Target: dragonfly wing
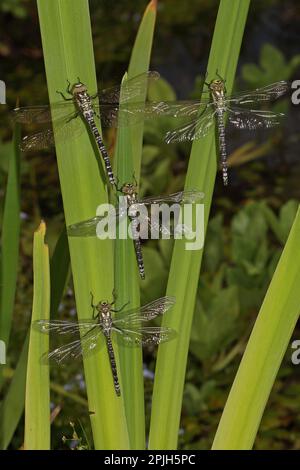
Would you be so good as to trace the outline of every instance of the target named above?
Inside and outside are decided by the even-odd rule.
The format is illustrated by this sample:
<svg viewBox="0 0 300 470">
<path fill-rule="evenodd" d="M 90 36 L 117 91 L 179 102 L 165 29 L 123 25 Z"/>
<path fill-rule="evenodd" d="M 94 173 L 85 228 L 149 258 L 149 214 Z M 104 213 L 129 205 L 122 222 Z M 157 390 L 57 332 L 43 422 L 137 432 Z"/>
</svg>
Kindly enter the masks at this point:
<svg viewBox="0 0 300 470">
<path fill-rule="evenodd" d="M 67 232 L 68 236 L 73 237 L 97 237 L 97 227 L 100 222 L 107 216 L 103 215 L 99 215 L 87 220 L 73 224 L 69 225 L 67 228 Z M 121 207 L 119 208 L 115 208 L 115 210 L 107 215 L 108 219 L 108 223 L 114 224 L 115 219 L 119 219 L 127 214 L 127 209 Z"/>
<path fill-rule="evenodd" d="M 81 356 L 86 357 L 100 350 L 104 343 L 104 339 L 101 328 L 94 327 L 82 337 L 69 343 L 55 349 L 49 353 L 44 354 L 42 357 L 42 362 L 53 361 L 59 364 L 66 361 L 71 360 L 77 359 Z"/>
<path fill-rule="evenodd" d="M 20 146 L 22 151 L 28 151 L 45 149 L 54 145 L 54 138 L 52 129 L 48 129 L 44 131 L 43 131 L 27 136 L 26 136 L 22 139 L 21 144 Z"/>
<path fill-rule="evenodd" d="M 120 312 L 116 317 L 113 322 L 118 328 L 122 328 L 126 327 L 130 328 L 136 325 L 139 325 L 140 322 L 152 320 L 158 316 L 163 314 L 172 307 L 175 303 L 175 297 L 169 296 L 165 296 L 154 301 L 140 308 L 128 310 L 124 312 Z"/>
<path fill-rule="evenodd" d="M 155 115 L 151 115 L 150 111 L 147 113 L 144 102 L 132 104 L 125 105 L 121 105 L 121 107 L 117 104 L 103 104 L 99 106 L 97 105 L 95 106 L 96 114 L 100 115 L 101 123 L 102 127 L 126 127 L 134 125 L 141 123 L 148 117 L 154 118 L 152 117 Z"/>
<path fill-rule="evenodd" d="M 148 72 L 140 74 L 136 76 L 131 79 L 125 81 L 122 85 L 122 102 L 126 102 L 132 99 L 140 98 L 143 93 L 145 93 L 150 83 L 159 79 L 160 75 L 157 71 L 149 71 Z M 93 96 L 92 98 L 99 101 L 101 103 L 119 103 L 120 99 L 120 93 L 121 85 L 101 90 L 98 94 Z"/>
<path fill-rule="evenodd" d="M 233 104 L 246 104 L 257 103 L 275 100 L 289 91 L 290 87 L 289 83 L 285 81 L 279 81 L 274 83 L 258 89 L 247 91 L 231 96 L 226 99 L 227 102 Z"/>
<path fill-rule="evenodd" d="M 204 195 L 202 192 L 195 190 L 188 190 L 186 191 L 182 191 L 168 195 L 158 196 L 149 197 L 141 199 L 138 201 L 137 205 L 142 204 L 149 205 L 153 204 L 168 203 L 179 203 L 177 204 L 186 203 L 193 203 L 201 199 L 203 199 Z"/>
<path fill-rule="evenodd" d="M 94 327 L 98 325 L 95 320 L 88 320 L 75 322 L 62 320 L 38 320 L 33 323 L 33 328 L 38 331 L 46 334 L 50 333 L 54 333 L 60 335 L 70 334 L 71 335 L 85 334 Z"/>
<path fill-rule="evenodd" d="M 193 141 L 205 136 L 209 131 L 214 121 L 215 110 L 211 105 L 197 118 L 185 125 L 172 131 L 166 133 L 165 140 L 168 144 L 173 143 L 185 141 Z"/>
<path fill-rule="evenodd" d="M 177 118 L 198 116 L 200 107 L 207 106 L 207 103 L 196 101 L 180 101 L 176 102 L 152 101 L 147 102 L 139 101 L 141 102 L 129 103 L 123 103 L 123 101 L 119 107 L 119 103 L 111 104 L 101 104 L 95 103 L 94 108 L 97 115 L 100 115 L 101 121 L 103 127 L 127 127 L 132 125 L 136 125 L 143 122 L 143 121 L 159 117 L 172 117 Z"/>
<path fill-rule="evenodd" d="M 241 129 L 248 129 L 271 128 L 279 125 L 284 115 L 283 113 L 277 113 L 272 111 L 264 110 L 249 110 L 242 108 L 233 107 L 227 108 L 228 114 L 228 119 L 231 124 L 235 127 Z"/>
<path fill-rule="evenodd" d="M 158 239 L 161 234 L 167 238 L 171 238 L 171 232 L 169 224 L 169 219 L 167 224 L 163 224 L 159 217 L 159 212 L 155 215 L 154 210 L 150 218 L 147 212 L 141 211 L 141 205 L 135 204 L 130 207 L 130 213 L 135 213 L 136 209 L 139 211 L 138 218 L 140 225 L 140 239 L 148 239 L 148 230 L 152 231 L 151 232 L 151 237 L 154 239 Z M 160 208 L 157 206 L 158 210 Z"/>
<path fill-rule="evenodd" d="M 62 102 L 56 103 L 50 106 L 46 105 L 39 106 L 21 107 L 16 108 L 12 111 L 11 115 L 12 121 L 24 124 L 43 123 L 47 123 L 57 119 L 65 118 L 75 112 L 74 101 L 68 102 Z"/>
<path fill-rule="evenodd" d="M 118 333 L 118 339 L 122 345 L 132 347 L 144 345 L 156 345 L 170 340 L 176 337 L 176 333 L 173 329 L 165 327 L 150 327 L 141 326 L 139 329 L 139 327 L 128 329 L 114 329 L 115 332 Z"/>
<path fill-rule="evenodd" d="M 68 236 L 73 237 L 95 237 L 97 234 L 96 230 L 97 228 L 98 223 L 102 220 L 102 216 L 94 216 L 96 217 L 78 223 L 72 224 L 67 227 L 67 232 Z"/>
<path fill-rule="evenodd" d="M 52 128 L 48 128 L 43 131 L 24 137 L 21 144 L 21 148 L 23 151 L 40 150 L 52 146 L 56 143 L 63 142 L 69 139 L 72 139 L 77 137 L 83 133 L 85 129 L 84 123 L 82 121 L 79 117 L 76 118 L 72 116 L 66 119 L 65 118 L 54 122 L 55 126 L 55 135 L 53 132 Z"/>
</svg>

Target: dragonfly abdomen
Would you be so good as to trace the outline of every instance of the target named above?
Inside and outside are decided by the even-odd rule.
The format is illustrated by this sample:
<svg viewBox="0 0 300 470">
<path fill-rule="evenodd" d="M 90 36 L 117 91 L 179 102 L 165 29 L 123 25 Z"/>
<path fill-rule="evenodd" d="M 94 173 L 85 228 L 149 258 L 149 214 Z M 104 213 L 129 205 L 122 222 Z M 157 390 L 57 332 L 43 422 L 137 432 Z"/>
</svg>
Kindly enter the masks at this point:
<svg viewBox="0 0 300 470">
<path fill-rule="evenodd" d="M 217 110 L 217 120 L 218 134 L 219 144 L 220 158 L 222 170 L 223 180 L 224 185 L 227 186 L 228 184 L 228 177 L 227 156 L 226 142 L 225 135 L 224 114 L 224 110 Z"/>
<path fill-rule="evenodd" d="M 145 274 L 144 263 L 142 254 L 141 243 L 139 239 L 135 240 L 134 241 L 134 246 L 137 260 L 138 266 L 139 271 L 141 279 L 144 280 L 145 278 Z"/>
<path fill-rule="evenodd" d="M 96 141 L 98 147 L 103 158 L 106 170 L 110 183 L 114 185 L 115 181 L 111 165 L 109 156 L 101 136 L 97 127 L 95 123 L 94 118 L 90 115 L 89 114 L 86 118 L 87 122 Z"/>
<path fill-rule="evenodd" d="M 140 276 L 143 281 L 145 278 L 145 271 L 143 258 L 141 245 L 140 238 L 137 236 L 138 220 L 136 217 L 130 217 L 132 229 L 134 246 L 137 262 Z"/>
<path fill-rule="evenodd" d="M 117 370 L 115 356 L 112 343 L 111 341 L 111 337 L 108 335 L 106 335 L 107 350 L 108 352 L 111 367 L 113 378 L 115 391 L 118 397 L 119 396 L 121 395 L 120 389 L 120 385 L 119 383 Z"/>
</svg>

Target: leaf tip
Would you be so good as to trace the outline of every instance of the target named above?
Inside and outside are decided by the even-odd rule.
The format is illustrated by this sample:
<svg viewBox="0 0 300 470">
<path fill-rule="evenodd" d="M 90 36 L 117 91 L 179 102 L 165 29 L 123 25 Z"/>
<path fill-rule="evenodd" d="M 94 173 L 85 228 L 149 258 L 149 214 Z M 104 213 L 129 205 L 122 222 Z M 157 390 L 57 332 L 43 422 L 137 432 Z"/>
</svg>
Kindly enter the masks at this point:
<svg viewBox="0 0 300 470">
<path fill-rule="evenodd" d="M 158 0 L 151 0 L 149 4 L 148 3 L 148 8 L 149 10 L 153 10 L 155 11 L 157 10 L 157 6 Z"/>
<path fill-rule="evenodd" d="M 37 230 L 36 229 L 36 233 L 38 233 L 42 235 L 43 236 L 45 236 L 46 230 L 46 222 L 45 224 L 44 220 L 41 220 L 40 224 Z"/>
</svg>

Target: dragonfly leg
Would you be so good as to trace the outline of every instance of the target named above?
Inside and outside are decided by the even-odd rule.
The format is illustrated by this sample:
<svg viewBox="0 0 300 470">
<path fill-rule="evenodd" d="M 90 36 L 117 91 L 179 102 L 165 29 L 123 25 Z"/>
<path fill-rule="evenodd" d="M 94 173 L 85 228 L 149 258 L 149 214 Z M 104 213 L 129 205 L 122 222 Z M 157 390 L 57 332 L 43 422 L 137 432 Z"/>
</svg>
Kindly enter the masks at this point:
<svg viewBox="0 0 300 470">
<path fill-rule="evenodd" d="M 130 304 L 130 301 L 129 301 L 123 305 L 120 309 L 113 309 L 111 310 L 115 313 L 118 313 L 122 311 L 126 306 Z"/>
<path fill-rule="evenodd" d="M 71 83 L 67 78 L 67 83 L 68 85 L 66 89 L 66 90 L 68 94 L 72 95 L 71 90 Z"/>
<path fill-rule="evenodd" d="M 110 304 L 113 305 L 114 305 L 117 299 L 117 295 L 115 289 L 115 287 L 112 292 L 113 300 L 114 301 Z"/>
<path fill-rule="evenodd" d="M 133 172 L 133 178 L 136 188 L 138 185 L 138 184 L 135 174 L 135 172 Z"/>
<path fill-rule="evenodd" d="M 68 79 L 67 81 L 67 85 L 66 92 L 70 95 L 72 96 L 72 97 L 71 98 L 67 98 L 63 92 L 57 90 L 56 93 L 58 93 L 65 101 L 69 101 L 73 100 L 73 97 L 73 96 L 71 90 L 71 83 Z"/>
<path fill-rule="evenodd" d="M 95 316 L 95 311 L 97 306 L 93 303 L 94 301 L 94 296 L 92 292 L 90 292 L 91 298 L 91 306 L 93 310 L 93 319 L 96 318 L 97 314 Z"/>
<path fill-rule="evenodd" d="M 68 119 L 66 122 L 68 122 L 68 123 L 79 116 L 79 112 L 75 112 L 77 113 L 73 113 L 75 114 L 73 115 L 69 118 Z"/>
<path fill-rule="evenodd" d="M 119 186 L 119 183 L 120 181 L 118 177 L 119 176 L 115 177 L 115 183 L 114 185 L 116 189 L 116 191 L 121 192 L 122 192 L 122 186 Z"/>
<path fill-rule="evenodd" d="M 70 101 L 74 99 L 72 98 L 67 98 L 64 94 L 63 92 L 57 90 L 56 93 L 60 95 L 65 101 Z"/>
<path fill-rule="evenodd" d="M 206 81 L 208 76 L 208 71 L 206 71 L 204 79 L 204 83 L 208 88 L 210 84 L 210 83 Z"/>
<path fill-rule="evenodd" d="M 224 85 L 226 83 L 226 79 L 224 79 L 219 73 L 217 68 L 216 71 L 216 76 L 224 82 Z"/>
</svg>

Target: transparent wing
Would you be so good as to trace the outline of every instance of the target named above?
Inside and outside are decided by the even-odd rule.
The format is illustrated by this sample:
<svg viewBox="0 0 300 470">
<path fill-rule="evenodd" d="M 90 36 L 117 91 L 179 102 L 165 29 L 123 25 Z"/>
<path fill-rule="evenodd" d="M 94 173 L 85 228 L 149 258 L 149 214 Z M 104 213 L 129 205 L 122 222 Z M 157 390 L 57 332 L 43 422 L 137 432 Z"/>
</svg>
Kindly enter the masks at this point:
<svg viewBox="0 0 300 470">
<path fill-rule="evenodd" d="M 126 127 L 131 125 L 135 125 L 147 120 L 159 117 L 169 117 L 180 118 L 198 116 L 200 107 L 206 107 L 207 103 L 196 101 L 188 101 L 166 102 L 162 101 L 158 102 L 154 101 L 149 101 L 147 102 L 124 103 L 109 104 L 95 103 L 94 108 L 97 115 L 100 115 L 102 127 Z"/>
<path fill-rule="evenodd" d="M 104 216 L 95 216 L 95 217 L 84 221 L 69 225 L 67 228 L 67 232 L 68 236 L 73 237 L 97 237 L 97 227 L 98 223 L 104 219 Z M 115 209 L 115 213 L 109 215 L 112 219 L 116 217 L 118 220 L 123 217 L 127 215 L 127 209 L 124 207 L 119 207 Z"/>
<path fill-rule="evenodd" d="M 67 232 L 68 236 L 73 237 L 95 237 L 96 235 L 96 230 L 98 223 L 104 218 L 100 216 L 94 216 L 96 217 L 78 223 L 72 224 L 67 227 Z"/>
<path fill-rule="evenodd" d="M 174 102 L 154 101 L 130 103 L 122 101 L 121 106 L 118 102 L 97 101 L 97 94 L 93 99 L 93 108 L 97 115 L 100 115 L 101 123 L 103 127 L 119 127 L 137 124 L 146 119 L 151 119 L 158 116 L 181 117 L 192 117 L 197 115 L 201 106 L 203 107 L 209 105 L 208 100 L 201 101 L 180 101 Z M 63 118 L 66 122 L 76 111 L 73 100 L 72 102 L 61 102 L 53 104 L 50 106 L 39 106 L 16 108 L 12 113 L 12 120 L 19 123 L 28 124 L 39 123 L 43 124 L 61 120 Z"/>
<path fill-rule="evenodd" d="M 256 103 L 275 100 L 289 91 L 290 87 L 289 83 L 285 81 L 279 81 L 274 83 L 258 89 L 243 92 L 230 96 L 226 98 L 226 102 L 233 104 L 247 104 Z"/>
<path fill-rule="evenodd" d="M 143 326 L 139 328 L 126 329 L 122 328 L 123 329 L 114 330 L 118 335 L 118 341 L 125 346 L 133 347 L 143 345 L 156 345 L 173 339 L 176 337 L 176 333 L 173 329 L 165 327 L 147 327 Z"/>
<path fill-rule="evenodd" d="M 38 320 L 33 323 L 33 327 L 34 329 L 46 334 L 50 333 L 54 333 L 60 335 L 64 335 L 68 334 L 72 335 L 85 334 L 90 330 L 95 327 L 101 330 L 101 325 L 92 319 L 90 320 L 86 319 L 88 320 L 74 322 L 70 321 L 60 320 Z"/>
<path fill-rule="evenodd" d="M 232 107 L 227 109 L 228 113 L 228 118 L 229 122 L 237 128 L 242 129 L 250 129 L 250 130 L 262 128 L 271 128 L 276 126 L 280 124 L 285 114 L 266 110 L 249 110 L 242 108 Z"/>
<path fill-rule="evenodd" d="M 177 204 L 186 203 L 193 203 L 202 199 L 203 199 L 204 195 L 202 192 L 194 190 L 189 190 L 187 191 L 182 191 L 168 195 L 148 197 L 139 200 L 134 206 L 137 206 L 145 204 L 146 205 L 164 203 L 179 203 Z"/>
<path fill-rule="evenodd" d="M 159 79 L 161 75 L 155 71 L 148 71 L 132 78 L 123 83 L 122 88 L 122 103 L 135 98 L 140 98 L 146 91 L 150 83 Z M 101 90 L 100 92 L 92 97 L 94 100 L 98 100 L 102 103 L 119 103 L 120 99 L 120 93 L 121 85 Z"/>
<path fill-rule="evenodd" d="M 156 103 L 139 103 L 124 105 L 119 110 L 119 106 L 111 104 L 107 105 L 95 105 L 94 108 L 95 113 L 100 116 L 102 127 L 125 127 L 138 124 L 142 122 L 146 119 L 151 119 L 161 116 L 172 116 L 174 117 L 181 116 L 180 108 L 182 108 L 182 116 L 187 116 L 197 114 L 193 111 L 199 110 L 199 104 L 190 106 L 191 114 L 188 114 L 184 107 L 180 104 Z M 53 146 L 55 142 L 60 142 L 80 136 L 86 129 L 83 120 L 79 117 L 75 118 L 73 113 L 66 115 L 62 118 L 52 120 L 56 130 L 54 138 L 52 126 L 45 129 L 39 132 L 25 137 L 22 142 L 21 147 L 23 151 L 41 150 Z M 34 111 L 24 108 L 20 108 L 20 118 L 19 122 L 38 122 L 42 123 L 47 122 L 51 123 L 51 115 L 50 110 L 42 112 L 38 110 Z M 27 113 L 28 121 L 24 120 Z"/>
<path fill-rule="evenodd" d="M 51 107 L 48 105 L 24 107 L 20 107 L 13 109 L 12 118 L 15 122 L 32 124 L 33 123 L 45 123 L 49 122 L 53 119 L 59 119 L 75 111 L 74 102 L 73 100 L 69 101 L 59 101 L 51 105 Z M 126 102 L 130 99 L 141 96 L 143 92 L 145 92 L 150 82 L 157 80 L 160 76 L 158 72 L 150 71 L 149 72 L 141 74 L 124 83 L 122 91 L 122 103 Z M 114 87 L 102 90 L 91 97 L 95 105 L 98 106 L 98 100 L 104 104 L 106 103 L 111 104 L 115 103 L 118 104 L 120 99 L 120 85 Z"/>
<path fill-rule="evenodd" d="M 161 234 L 166 238 L 171 238 L 172 234 L 171 228 L 168 223 L 168 225 L 164 225 L 160 219 L 159 221 L 159 216 L 155 217 L 150 217 L 147 213 L 141 212 L 138 214 L 138 218 L 141 225 L 140 230 L 140 239 L 148 239 L 148 230 L 151 230 L 151 239 L 158 239 Z M 134 215 L 136 210 L 138 210 L 138 204 L 133 206 L 129 209 Z"/>
<path fill-rule="evenodd" d="M 59 364 L 66 361 L 71 360 L 77 359 L 81 356 L 87 357 L 92 354 L 99 350 L 103 346 L 104 342 L 104 337 L 101 329 L 97 328 L 93 328 L 81 338 L 57 348 L 50 352 L 43 355 L 41 361 L 45 363 L 49 360 L 54 361 Z"/>
<path fill-rule="evenodd" d="M 163 314 L 172 307 L 175 303 L 175 297 L 165 296 L 154 301 L 140 308 L 136 309 L 131 309 L 117 314 L 116 318 L 114 318 L 113 323 L 118 328 L 131 328 L 140 324 L 140 322 L 150 321 L 158 316 Z"/>
<path fill-rule="evenodd" d="M 65 118 L 54 122 L 56 130 L 55 135 L 55 140 L 52 127 L 31 135 L 24 137 L 21 144 L 21 149 L 24 151 L 40 150 L 54 145 L 55 141 L 58 142 L 62 142 L 68 139 L 72 139 L 77 137 L 83 133 L 86 129 L 86 128 L 82 120 L 78 117 L 73 119 Z"/>
<path fill-rule="evenodd" d="M 47 123 L 52 121 L 53 118 L 58 120 L 64 117 L 65 118 L 75 113 L 75 108 L 73 100 L 71 101 L 63 101 L 52 104 L 51 107 L 48 105 L 21 107 L 16 108 L 12 111 L 11 115 L 12 121 L 24 124 L 43 123 Z"/>
<path fill-rule="evenodd" d="M 205 136 L 209 131 L 214 122 L 214 117 L 216 112 L 214 108 L 212 107 L 207 107 L 205 111 L 197 118 L 185 125 L 172 131 L 168 131 L 165 137 L 165 140 L 168 144 L 178 142 L 195 140 Z"/>
</svg>

